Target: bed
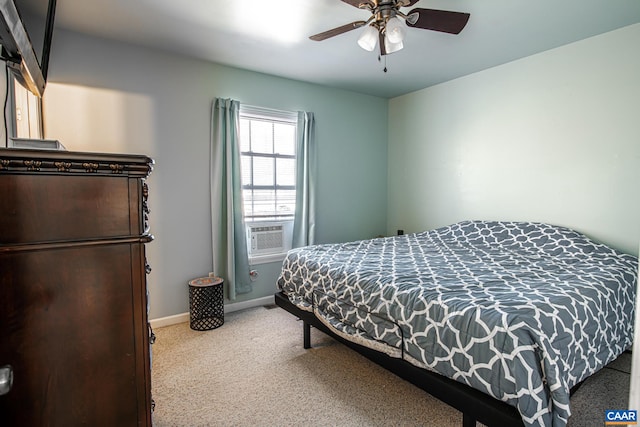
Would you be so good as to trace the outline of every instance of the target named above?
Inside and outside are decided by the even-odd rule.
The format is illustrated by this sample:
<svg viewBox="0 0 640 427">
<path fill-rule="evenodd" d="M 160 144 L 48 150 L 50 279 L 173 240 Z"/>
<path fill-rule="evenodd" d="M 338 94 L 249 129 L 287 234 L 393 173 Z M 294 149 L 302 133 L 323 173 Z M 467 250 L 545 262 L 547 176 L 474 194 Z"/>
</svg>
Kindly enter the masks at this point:
<svg viewBox="0 0 640 427">
<path fill-rule="evenodd" d="M 570 415 L 569 397 L 572 389 L 631 347 L 638 259 L 594 241 L 571 229 L 541 223 L 486 221 L 465 221 L 430 231 L 347 243 L 309 246 L 288 251 L 277 284 L 276 303 L 304 321 L 305 348 L 309 347 L 309 327 L 315 326 L 463 412 L 463 425 L 475 425 L 476 420 L 488 425 L 565 426 Z"/>
</svg>

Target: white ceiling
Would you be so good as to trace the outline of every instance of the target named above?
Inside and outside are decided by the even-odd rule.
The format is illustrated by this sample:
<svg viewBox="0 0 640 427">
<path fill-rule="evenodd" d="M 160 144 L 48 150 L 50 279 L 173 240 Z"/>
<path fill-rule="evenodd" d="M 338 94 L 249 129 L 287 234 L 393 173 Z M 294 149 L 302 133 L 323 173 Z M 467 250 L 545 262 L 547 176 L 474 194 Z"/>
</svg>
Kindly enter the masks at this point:
<svg viewBox="0 0 640 427">
<path fill-rule="evenodd" d="M 360 28 L 321 42 L 310 41 L 308 36 L 357 20 L 366 20 L 370 13 L 338 0 L 58 0 L 56 26 L 88 34 L 161 49 L 236 67 L 383 97 L 393 97 L 632 24 L 640 22 L 640 0 L 420 0 L 414 7 L 450 10 L 471 13 L 471 19 L 460 35 L 453 35 L 408 27 L 403 50 L 386 57 L 386 74 L 376 52 L 363 51 L 357 44 Z"/>
</svg>

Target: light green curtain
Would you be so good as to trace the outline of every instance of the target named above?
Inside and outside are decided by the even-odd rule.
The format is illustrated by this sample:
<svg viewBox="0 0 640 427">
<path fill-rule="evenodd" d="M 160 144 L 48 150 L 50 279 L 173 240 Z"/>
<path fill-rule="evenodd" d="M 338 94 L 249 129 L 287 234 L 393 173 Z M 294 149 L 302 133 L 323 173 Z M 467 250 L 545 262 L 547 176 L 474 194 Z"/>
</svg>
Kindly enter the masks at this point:
<svg viewBox="0 0 640 427">
<path fill-rule="evenodd" d="M 243 207 L 241 187 L 241 168 L 238 138 L 239 128 L 239 101 L 218 98 L 213 102 L 212 115 L 211 158 L 211 203 L 213 262 L 213 272 L 224 279 L 227 287 L 227 295 L 230 300 L 235 300 L 237 294 L 246 293 L 252 290 L 243 216 Z"/>
<path fill-rule="evenodd" d="M 314 244 L 315 240 L 315 196 L 316 174 L 316 163 L 315 140 L 314 135 L 315 121 L 313 113 L 305 112 L 298 112 L 297 134 L 296 168 L 297 173 L 296 180 L 296 207 L 294 219 L 292 247 L 301 247 Z"/>
</svg>

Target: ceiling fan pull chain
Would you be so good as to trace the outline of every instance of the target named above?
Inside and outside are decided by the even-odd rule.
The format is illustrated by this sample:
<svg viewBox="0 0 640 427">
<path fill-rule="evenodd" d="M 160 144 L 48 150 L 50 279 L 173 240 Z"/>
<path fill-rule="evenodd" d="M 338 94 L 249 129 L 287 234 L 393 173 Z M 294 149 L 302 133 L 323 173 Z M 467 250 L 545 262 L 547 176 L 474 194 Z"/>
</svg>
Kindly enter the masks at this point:
<svg viewBox="0 0 640 427">
<path fill-rule="evenodd" d="M 387 70 L 386 61 L 387 55 L 384 55 L 384 66 L 383 70 L 386 74 Z M 378 61 L 381 62 L 382 62 L 382 56 L 380 55 L 378 55 Z"/>
</svg>

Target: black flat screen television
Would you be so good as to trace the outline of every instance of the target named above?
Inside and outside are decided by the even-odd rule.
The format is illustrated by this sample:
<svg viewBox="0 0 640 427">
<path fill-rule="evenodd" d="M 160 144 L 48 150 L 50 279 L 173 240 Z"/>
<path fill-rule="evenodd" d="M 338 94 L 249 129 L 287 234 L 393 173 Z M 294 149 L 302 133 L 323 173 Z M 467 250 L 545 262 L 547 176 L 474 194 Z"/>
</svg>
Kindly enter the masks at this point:
<svg viewBox="0 0 640 427">
<path fill-rule="evenodd" d="M 0 58 L 6 62 L 7 66 L 18 82 L 38 97 L 42 97 L 46 85 L 50 50 L 53 32 L 56 6 L 56 0 L 0 0 Z"/>
</svg>

